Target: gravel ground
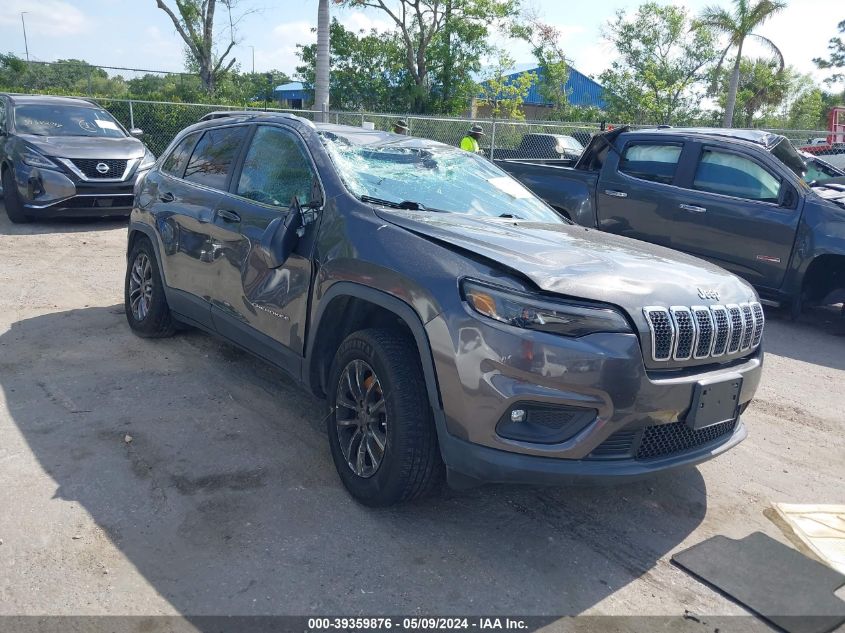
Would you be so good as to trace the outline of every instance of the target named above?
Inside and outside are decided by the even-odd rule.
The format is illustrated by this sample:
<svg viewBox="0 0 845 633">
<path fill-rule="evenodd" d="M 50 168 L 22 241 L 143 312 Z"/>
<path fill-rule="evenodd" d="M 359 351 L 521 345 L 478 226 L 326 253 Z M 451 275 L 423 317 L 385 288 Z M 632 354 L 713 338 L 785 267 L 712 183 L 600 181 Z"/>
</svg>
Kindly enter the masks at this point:
<svg viewBox="0 0 845 633">
<path fill-rule="evenodd" d="M 736 539 L 757 530 L 789 542 L 767 516 L 770 502 L 845 503 L 844 327 L 834 311 L 816 311 L 795 324 L 768 310 L 766 370 L 758 397 L 745 415 L 750 438 L 726 455 L 698 467 L 619 487 L 545 488 L 491 486 L 443 495 L 398 509 L 374 510 L 358 506 L 342 489 L 331 462 L 322 423 L 325 407 L 276 370 L 205 334 L 192 330 L 162 341 L 141 340 L 130 334 L 121 308 L 126 224 L 113 221 L 61 221 L 16 227 L 0 214 L 0 614 L 146 614 L 516 614 L 743 614 L 743 609 L 669 563 L 671 554 L 719 533 Z"/>
</svg>

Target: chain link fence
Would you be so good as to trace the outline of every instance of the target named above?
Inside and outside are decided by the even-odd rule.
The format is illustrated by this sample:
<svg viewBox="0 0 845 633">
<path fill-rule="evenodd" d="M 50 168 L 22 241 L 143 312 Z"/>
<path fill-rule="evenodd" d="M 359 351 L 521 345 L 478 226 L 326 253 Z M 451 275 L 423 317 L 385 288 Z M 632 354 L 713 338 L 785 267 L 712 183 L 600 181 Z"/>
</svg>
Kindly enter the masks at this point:
<svg viewBox="0 0 845 633">
<path fill-rule="evenodd" d="M 491 158 L 575 160 L 592 136 L 603 129 L 609 129 L 619 124 L 603 126 L 595 122 L 568 122 L 489 120 L 474 120 L 463 118 L 358 112 L 328 112 L 325 117 L 329 123 L 359 127 L 364 126 L 383 131 L 391 131 L 399 118 L 407 122 L 409 135 L 458 146 L 473 124 L 479 124 L 484 132 L 479 144 L 486 156 Z M 209 113 L 222 110 L 231 111 L 245 109 L 237 106 L 105 98 L 88 98 L 110 112 L 126 129 L 139 128 L 144 131 L 143 140 L 154 154 L 160 155 L 179 131 L 196 122 Z M 773 129 L 769 131 L 783 135 L 799 149 L 815 155 L 840 168 L 845 169 L 845 138 L 840 138 L 826 130 L 799 130 Z M 246 110 L 285 112 L 316 121 L 322 113 L 316 111 L 261 107 L 257 105 Z"/>
</svg>

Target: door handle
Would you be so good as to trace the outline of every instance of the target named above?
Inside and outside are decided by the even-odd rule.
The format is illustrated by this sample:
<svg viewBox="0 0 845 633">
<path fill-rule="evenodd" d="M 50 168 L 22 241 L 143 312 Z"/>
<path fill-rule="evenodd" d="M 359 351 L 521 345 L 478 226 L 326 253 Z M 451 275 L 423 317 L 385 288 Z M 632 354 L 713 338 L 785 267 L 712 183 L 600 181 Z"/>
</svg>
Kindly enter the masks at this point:
<svg viewBox="0 0 845 633">
<path fill-rule="evenodd" d="M 237 223 L 241 221 L 241 217 L 235 212 L 230 210 L 224 209 L 218 209 L 216 213 L 218 217 L 222 218 L 224 221 L 228 222 Z"/>
<path fill-rule="evenodd" d="M 605 190 L 605 194 L 612 197 L 622 198 L 626 198 L 628 194 L 626 192 L 615 190 Z"/>
<path fill-rule="evenodd" d="M 706 208 L 694 205 L 684 204 L 679 204 L 679 208 L 686 211 L 697 213 L 706 213 Z"/>
<path fill-rule="evenodd" d="M 171 192 L 164 192 L 159 195 L 160 202 L 161 201 L 167 203 L 175 200 L 175 195 Z"/>
</svg>

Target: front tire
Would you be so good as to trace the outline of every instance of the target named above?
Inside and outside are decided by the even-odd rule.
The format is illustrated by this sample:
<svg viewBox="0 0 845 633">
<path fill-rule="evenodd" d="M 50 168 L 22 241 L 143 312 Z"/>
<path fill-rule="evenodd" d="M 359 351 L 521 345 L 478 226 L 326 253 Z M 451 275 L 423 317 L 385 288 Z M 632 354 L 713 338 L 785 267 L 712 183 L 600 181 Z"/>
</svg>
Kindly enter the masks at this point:
<svg viewBox="0 0 845 633">
<path fill-rule="evenodd" d="M 443 467 L 437 442 L 436 431 L 417 349 L 413 341 L 399 333 L 383 329 L 371 329 L 352 333 L 339 347 L 333 362 L 327 391 L 331 409 L 327 424 L 331 453 L 338 473 L 345 487 L 356 500 L 368 506 L 388 506 L 423 496 L 433 490 L 441 478 Z"/>
<path fill-rule="evenodd" d="M 25 208 L 22 201 L 10 167 L 3 171 L 2 178 L 4 205 L 7 215 L 12 223 L 18 224 L 31 222 L 32 218 L 25 213 Z"/>
<path fill-rule="evenodd" d="M 130 327 L 136 335 L 146 338 L 161 338 L 171 336 L 175 331 L 175 325 L 167 302 L 156 256 L 151 243 L 146 237 L 139 237 L 134 243 L 128 258 L 124 292 L 125 312 Z"/>
</svg>

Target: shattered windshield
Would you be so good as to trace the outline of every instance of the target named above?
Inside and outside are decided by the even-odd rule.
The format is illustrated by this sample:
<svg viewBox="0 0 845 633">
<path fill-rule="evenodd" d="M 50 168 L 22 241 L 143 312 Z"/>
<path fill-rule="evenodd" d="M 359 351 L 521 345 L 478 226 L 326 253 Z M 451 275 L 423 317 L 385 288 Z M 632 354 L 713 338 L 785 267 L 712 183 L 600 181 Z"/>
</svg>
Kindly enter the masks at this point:
<svg viewBox="0 0 845 633">
<path fill-rule="evenodd" d="M 357 197 L 366 201 L 402 208 L 452 212 L 484 217 L 518 219 L 536 222 L 565 223 L 558 214 L 530 192 L 524 186 L 488 161 L 462 150 L 445 146 L 420 147 L 395 144 L 370 145 L 354 144 L 344 137 L 324 131 L 320 137 L 347 188 Z"/>
</svg>

